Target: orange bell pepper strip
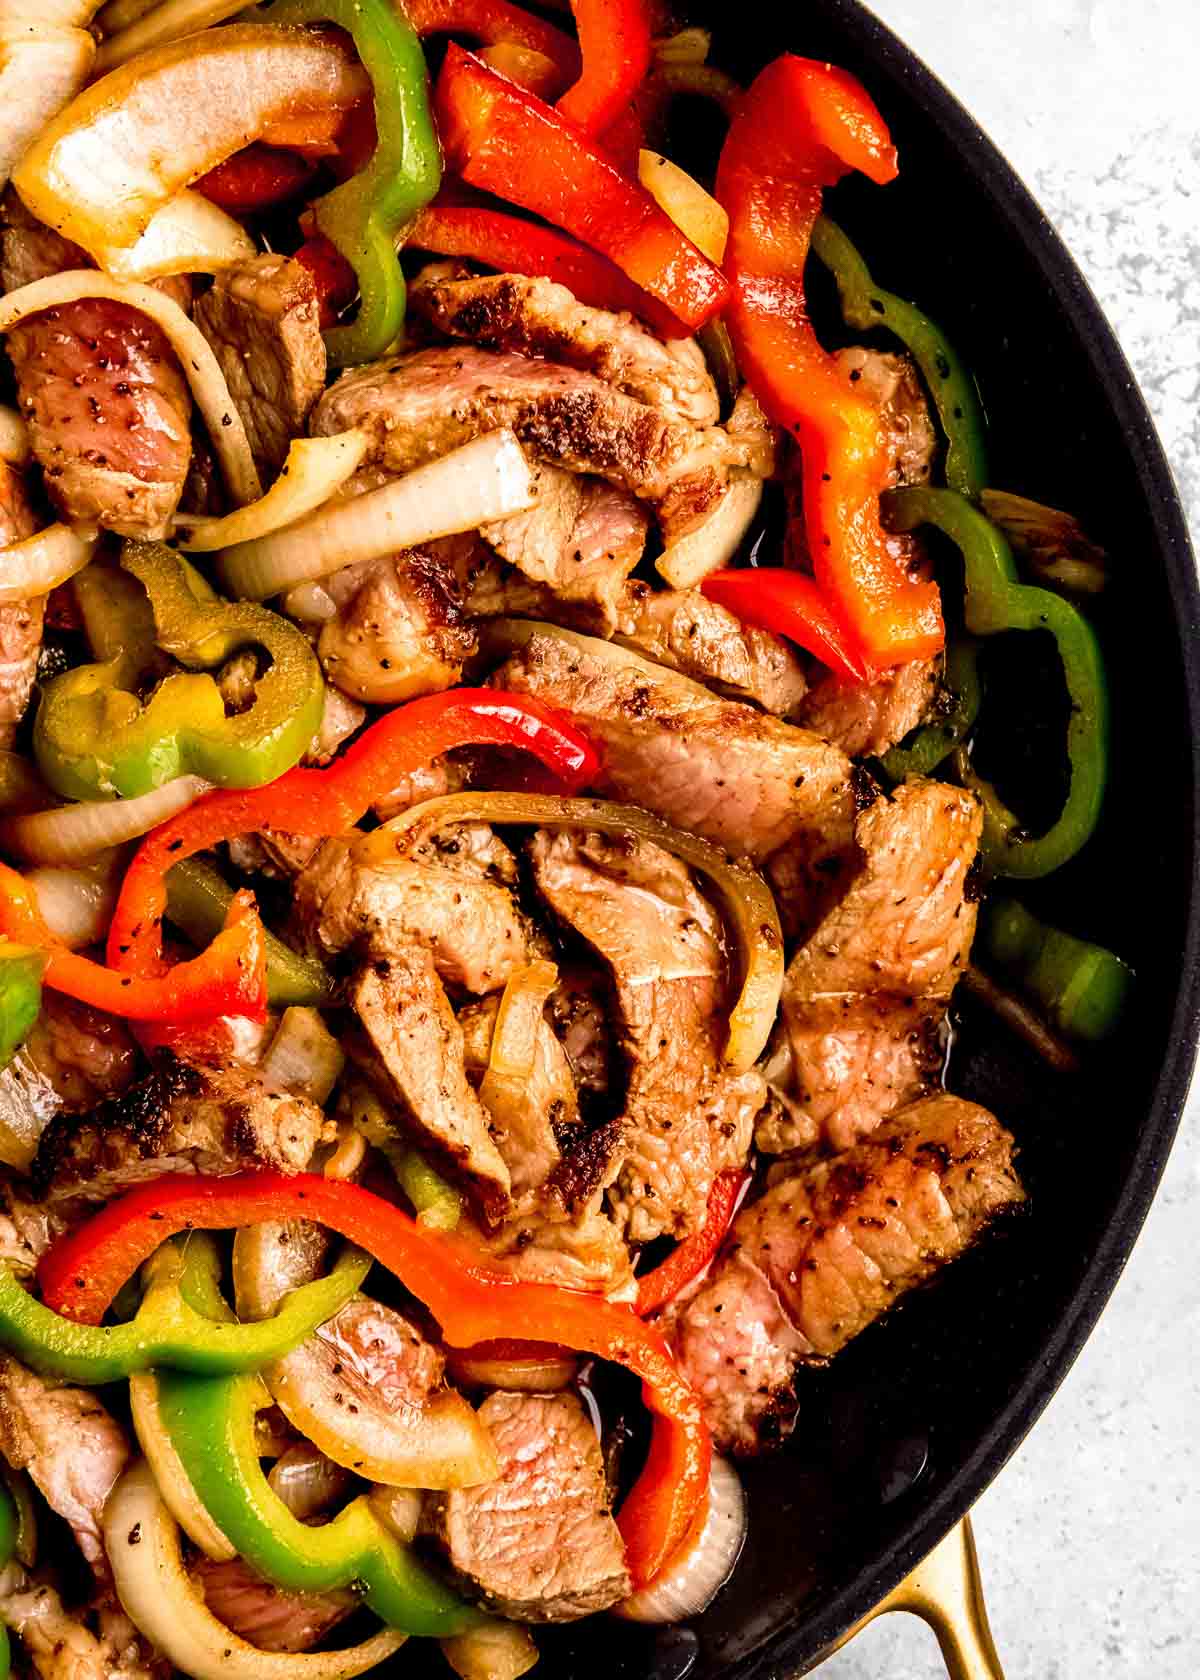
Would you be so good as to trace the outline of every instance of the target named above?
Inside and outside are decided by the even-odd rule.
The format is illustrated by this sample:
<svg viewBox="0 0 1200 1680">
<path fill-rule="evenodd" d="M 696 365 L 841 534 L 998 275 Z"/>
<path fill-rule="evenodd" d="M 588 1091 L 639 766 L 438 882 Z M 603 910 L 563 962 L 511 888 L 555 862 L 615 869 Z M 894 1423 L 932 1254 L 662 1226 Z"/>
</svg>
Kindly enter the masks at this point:
<svg viewBox="0 0 1200 1680">
<path fill-rule="evenodd" d="M 514 1335 L 561 1345 L 619 1363 L 641 1379 L 643 1398 L 654 1419 L 648 1460 L 617 1516 L 636 1589 L 656 1578 L 691 1535 L 706 1498 L 712 1445 L 698 1398 L 679 1371 L 661 1333 L 640 1321 L 629 1306 L 555 1286 L 524 1282 L 486 1266 L 458 1239 L 425 1231 L 407 1213 L 356 1184 L 313 1175 L 254 1172 L 219 1178 L 168 1174 L 121 1197 L 55 1244 L 41 1260 L 39 1278 L 44 1304 L 75 1322 L 99 1323 L 120 1287 L 164 1240 L 182 1230 L 240 1228 L 267 1220 L 307 1219 L 326 1226 L 369 1252 L 430 1310 L 449 1345 L 462 1348 Z"/>
<path fill-rule="evenodd" d="M 449 165 L 469 183 L 543 217 L 606 256 L 637 285 L 657 299 L 690 332 L 724 308 L 730 289 L 721 271 L 686 238 L 643 188 L 623 175 L 615 161 L 597 143 L 558 112 L 492 70 L 476 56 L 450 44 L 438 83 L 436 105 L 439 130 Z"/>
<path fill-rule="evenodd" d="M 749 1182 L 750 1174 L 741 1170 L 730 1170 L 718 1174 L 711 1187 L 704 1224 L 699 1231 L 681 1241 L 660 1265 L 639 1277 L 635 1310 L 641 1318 L 658 1311 L 668 1304 L 709 1266 L 723 1243 L 743 1193 Z"/>
<path fill-rule="evenodd" d="M 937 652 L 945 640 L 936 585 L 910 576 L 880 524 L 879 497 L 890 484 L 891 456 L 877 406 L 856 392 L 818 341 L 808 316 L 803 272 L 823 190 L 856 168 L 881 185 L 897 175 L 896 155 L 883 119 L 855 78 L 829 65 L 785 54 L 762 71 L 739 104 L 720 160 L 715 194 L 731 218 L 725 265 L 733 290 L 725 318 L 740 366 L 770 418 L 797 438 L 802 453 L 804 522 L 816 581 L 860 648 L 865 664 L 879 669 Z"/>
<path fill-rule="evenodd" d="M 557 109 L 591 135 L 602 135 L 629 105 L 650 69 L 652 54 L 651 16 L 646 0 L 571 0 L 584 62 L 581 76 L 558 101 Z"/>
<path fill-rule="evenodd" d="M 876 673 L 865 663 L 858 644 L 845 627 L 829 600 L 810 575 L 786 568 L 734 568 L 710 573 L 701 583 L 702 592 L 745 623 L 797 642 L 842 678 L 858 684 L 869 680 Z"/>
<path fill-rule="evenodd" d="M 161 921 L 166 905 L 165 875 L 174 863 L 235 836 L 270 826 L 302 835 L 334 835 L 351 828 L 406 775 L 452 748 L 471 744 L 525 748 L 557 776 L 564 791 L 574 792 L 594 780 L 600 762 L 588 739 L 567 720 L 531 697 L 511 695 L 499 690 L 462 688 L 422 697 L 390 710 L 356 740 L 340 758 L 325 769 L 297 768 L 258 788 L 214 790 L 145 837 L 126 874 L 110 928 L 107 957 L 111 966 L 136 973 L 152 972 L 162 958 Z"/>
</svg>

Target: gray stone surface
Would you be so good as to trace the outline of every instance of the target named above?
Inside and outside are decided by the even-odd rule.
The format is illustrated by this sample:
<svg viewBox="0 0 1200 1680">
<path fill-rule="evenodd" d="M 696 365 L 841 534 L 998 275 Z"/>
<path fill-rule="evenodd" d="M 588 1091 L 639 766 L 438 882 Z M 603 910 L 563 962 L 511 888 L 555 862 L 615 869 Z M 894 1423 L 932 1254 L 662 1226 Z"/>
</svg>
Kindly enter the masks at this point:
<svg viewBox="0 0 1200 1680">
<path fill-rule="evenodd" d="M 1011 1680 L 1196 1680 L 1200 1666 L 1200 1091 L 1194 1090 L 1184 1128 L 1144 1234 L 1094 1337 L 1029 1440 L 978 1505 L 976 1527 L 994 1631 Z M 1008 0 L 984 7 L 969 0 L 874 0 L 874 8 L 943 77 L 1007 154 L 1063 233 L 1116 327 L 1149 399 L 1189 506 L 1194 537 L 1200 534 L 1200 129 L 1194 82 L 1200 66 L 1199 0 Z M 944 1673 L 930 1633 L 910 1617 L 888 1617 L 821 1668 L 821 1680 L 933 1680 Z"/>
</svg>

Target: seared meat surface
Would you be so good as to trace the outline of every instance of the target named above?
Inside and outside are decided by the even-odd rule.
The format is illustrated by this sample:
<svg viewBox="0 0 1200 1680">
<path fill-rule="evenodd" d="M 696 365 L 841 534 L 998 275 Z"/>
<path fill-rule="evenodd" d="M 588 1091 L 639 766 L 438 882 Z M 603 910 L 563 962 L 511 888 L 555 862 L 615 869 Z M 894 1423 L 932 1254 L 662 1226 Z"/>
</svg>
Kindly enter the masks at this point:
<svg viewBox="0 0 1200 1680">
<path fill-rule="evenodd" d="M 630 1582 L 620 1536 L 611 1515 L 603 1462 L 595 1432 L 579 1400 L 568 1394 L 537 1395 L 495 1392 L 485 1400 L 478 1414 L 490 1431 L 501 1459 L 500 1476 L 485 1486 L 430 1496 L 424 1519 L 466 1592 L 493 1611 L 517 1619 L 538 1622 L 566 1621 L 610 1607 L 629 1594 Z"/>
<path fill-rule="evenodd" d="M 849 757 L 881 756 L 932 716 L 937 701 L 943 662 L 940 656 L 927 660 L 915 660 L 896 666 L 867 684 L 840 683 L 830 672 L 815 683 L 795 713 L 796 722 L 836 743 Z"/>
<path fill-rule="evenodd" d="M 261 1650 L 273 1652 L 302 1652 L 314 1647 L 358 1606 L 353 1592 L 291 1593 L 267 1581 L 239 1557 L 218 1561 L 200 1555 L 188 1571 L 200 1589 L 210 1611 L 231 1631 Z"/>
<path fill-rule="evenodd" d="M 266 1084 L 252 1069 L 233 1063 L 223 1068 L 193 1066 L 164 1053 L 147 1077 L 121 1096 L 107 1100 L 87 1114 L 62 1113 L 51 1120 L 42 1135 L 29 1175 L 36 1194 L 51 1201 L 105 1201 L 138 1183 L 175 1171 L 221 1174 L 257 1166 L 297 1172 L 307 1165 L 315 1147 L 332 1129 L 317 1105 Z"/>
<path fill-rule="evenodd" d="M 490 1114 L 492 1134 L 509 1170 L 515 1200 L 541 1188 L 556 1170 L 562 1158 L 563 1146 L 579 1130 L 580 1118 L 574 1081 L 567 1055 L 549 1023 L 543 1019 L 537 1031 L 534 1063 L 523 1090 Z M 486 1072 L 499 1008 L 499 998 L 494 995 L 461 1010 L 458 1021 L 463 1033 L 465 1062 L 468 1074 L 479 1081 Z"/>
<path fill-rule="evenodd" d="M 872 1129 L 885 1114 L 923 1093 L 939 1071 L 943 1052 L 937 1036 L 953 989 L 968 960 L 977 911 L 966 890 L 982 827 L 981 807 L 969 791 L 930 781 L 913 781 L 876 800 L 856 821 L 855 834 L 862 861 L 844 896 L 792 958 L 785 978 L 780 1037 L 791 1059 L 791 1077 L 786 1087 L 812 1124 L 814 1138 L 822 1134 L 834 1148 L 845 1148 Z"/>
<path fill-rule="evenodd" d="M 550 1284 L 558 1287 L 602 1293 L 610 1298 L 629 1300 L 635 1291 L 631 1254 L 619 1228 L 607 1214 L 589 1204 L 568 1221 L 553 1201 L 543 1197 L 544 1208 L 515 1213 L 490 1232 L 473 1233 L 473 1238 L 488 1257 L 488 1263 L 524 1281 Z"/>
<path fill-rule="evenodd" d="M 137 1050 L 125 1024 L 49 988 L 43 994 L 41 1014 L 26 1039 L 0 1073 L 0 1158 L 8 1165 L 27 1172 L 43 1129 L 57 1113 L 90 1109 L 103 1098 L 119 1095 L 134 1079 Z"/>
<path fill-rule="evenodd" d="M 464 339 L 484 348 L 543 358 L 593 375 L 675 421 L 698 427 L 714 426 L 719 417 L 719 400 L 703 354 L 693 338 L 664 342 L 631 316 L 581 305 L 567 288 L 546 279 L 511 274 L 465 275 L 451 265 L 435 263 L 420 273 L 410 290 L 411 305 L 447 337 Z"/>
<path fill-rule="evenodd" d="M 827 1360 L 899 1298 L 969 1246 L 993 1217 L 1024 1199 L 1013 1165 L 1013 1138 L 987 1111 L 956 1096 L 939 1095 L 916 1102 L 851 1150 L 778 1181 L 737 1216 L 723 1254 L 697 1293 L 672 1315 L 675 1352 L 683 1371 L 700 1395 L 718 1447 L 746 1453 L 764 1444 L 790 1406 L 791 1385 L 797 1364 Z"/>
<path fill-rule="evenodd" d="M 620 623 L 619 641 L 651 659 L 736 699 L 752 701 L 766 712 L 793 717 L 802 706 L 808 687 L 804 666 L 792 647 L 779 636 L 744 625 L 731 613 L 695 589 L 653 591 L 635 583 L 626 594 L 627 612 Z M 800 721 L 819 735 L 830 734 L 801 713 Z M 833 736 L 846 752 L 845 743 Z"/>
<path fill-rule="evenodd" d="M 463 664 L 475 650 L 476 639 L 464 616 L 453 577 L 434 554 L 416 550 L 351 566 L 325 580 L 324 586 L 336 607 L 336 614 L 322 626 L 317 646 L 328 681 L 357 701 L 378 705 L 398 703 L 421 694 L 443 691 L 460 680 Z"/>
<path fill-rule="evenodd" d="M 320 330 L 316 284 L 307 270 L 292 258 L 270 254 L 245 259 L 215 276 L 212 288 L 196 303 L 195 321 L 215 351 L 260 469 L 279 469 L 293 437 L 303 434 L 309 413 L 325 387 L 326 353 Z"/>
</svg>

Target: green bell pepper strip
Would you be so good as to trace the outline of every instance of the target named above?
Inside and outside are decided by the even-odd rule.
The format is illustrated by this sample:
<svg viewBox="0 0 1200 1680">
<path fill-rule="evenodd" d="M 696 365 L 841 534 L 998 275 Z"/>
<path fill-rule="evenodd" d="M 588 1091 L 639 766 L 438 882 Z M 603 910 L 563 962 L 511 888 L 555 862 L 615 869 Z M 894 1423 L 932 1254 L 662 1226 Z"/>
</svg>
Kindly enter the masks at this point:
<svg viewBox="0 0 1200 1680">
<path fill-rule="evenodd" d="M 297 763 L 320 728 L 324 706 L 324 685 L 318 661 L 303 632 L 278 615 L 254 603 L 231 603 L 217 597 L 195 570 L 162 544 L 131 542 L 125 546 L 121 565 L 145 587 L 153 612 L 158 645 L 190 670 L 167 676 L 146 703 L 120 685 L 128 670 L 126 654 L 64 673 L 46 686 L 34 726 L 34 751 L 43 774 L 57 792 L 68 798 L 135 797 L 189 772 L 225 787 L 254 787 L 273 780 Z M 228 716 L 215 679 L 206 672 L 251 645 L 263 648 L 271 665 L 256 682 L 254 703 L 240 715 Z"/>
<path fill-rule="evenodd" d="M 36 1023 L 41 1009 L 42 978 L 47 958 L 46 951 L 0 940 L 0 1068 L 6 1067 Z"/>
<path fill-rule="evenodd" d="M 173 1371 L 159 1374 L 159 1412 L 187 1477 L 215 1523 L 246 1563 L 284 1590 L 321 1592 L 353 1587 L 385 1624 L 411 1635 L 442 1637 L 464 1631 L 482 1619 L 383 1528 L 364 1494 L 355 1499 L 327 1524 L 313 1528 L 299 1521 L 268 1484 L 260 1466 L 254 1428 L 255 1412 L 264 1392 L 254 1377 L 206 1377 Z"/>
<path fill-rule="evenodd" d="M 1073 605 L 1051 591 L 1020 583 L 1010 546 L 999 530 L 962 496 L 949 490 L 912 486 L 888 492 L 883 500 L 890 528 L 908 532 L 927 522 L 944 532 L 961 550 L 965 575 L 964 622 L 971 635 L 986 636 L 1008 630 L 1049 631 L 1055 639 L 1072 708 L 1066 731 L 1071 783 L 1061 814 L 1046 834 L 1032 837 L 989 784 L 976 774 L 964 747 L 957 750 L 955 763 L 964 781 L 980 798 L 985 811 L 981 854 L 992 874 L 1022 878 L 1041 877 L 1060 867 L 1080 850 L 1093 833 L 1101 811 L 1107 775 L 1108 704 L 1103 659 L 1094 631 Z"/>
<path fill-rule="evenodd" d="M 377 137 L 376 150 L 366 167 L 311 205 L 317 227 L 353 266 L 361 299 L 354 322 L 327 330 L 325 341 L 331 363 L 344 367 L 380 357 L 401 331 L 405 310 L 405 282 L 396 251 L 396 236 L 436 194 L 441 178 L 441 155 L 429 103 L 427 68 L 421 44 L 399 5 L 390 0 L 277 0 L 261 14 L 267 22 L 290 24 L 330 23 L 348 31 L 373 86 Z"/>
<path fill-rule="evenodd" d="M 889 750 L 881 760 L 887 775 L 900 782 L 910 776 L 929 776 L 966 740 L 976 721 L 982 701 L 982 690 L 978 669 L 978 645 L 973 638 L 963 638 L 948 644 L 943 686 L 950 699 L 949 709 L 941 716 L 917 730 L 907 741 Z"/>
<path fill-rule="evenodd" d="M 914 357 L 936 407 L 947 446 L 945 470 L 948 487 L 976 502 L 987 482 L 986 423 L 973 378 L 939 327 L 914 305 L 877 286 L 865 262 L 845 233 L 825 215 L 819 216 L 813 230 L 811 250 L 829 270 L 837 286 L 846 325 L 860 331 L 886 326 Z"/>
<path fill-rule="evenodd" d="M 189 858 L 173 866 L 166 876 L 168 919 L 202 950 L 221 930 L 235 891 L 215 868 L 199 858 Z M 271 932 L 264 929 L 269 1002 L 275 1007 L 302 1005 L 316 1006 L 331 1001 L 335 983 L 324 966 L 316 959 L 301 955 Z"/>
<path fill-rule="evenodd" d="M 455 1230 L 461 1217 L 462 1199 L 460 1193 L 439 1174 L 418 1151 L 407 1149 L 396 1153 L 391 1161 L 398 1183 L 414 1209 L 419 1224 L 435 1230 Z"/>
<path fill-rule="evenodd" d="M 251 1324 L 218 1322 L 187 1299 L 181 1279 L 185 1262 L 160 1272 L 146 1293 L 139 1311 L 130 1322 L 109 1326 L 89 1326 L 65 1319 L 26 1293 L 7 1266 L 0 1266 L 0 1344 L 41 1374 L 80 1384 L 97 1385 L 120 1380 L 137 1371 L 166 1366 L 193 1372 L 224 1373 L 254 1371 L 289 1352 L 338 1311 L 358 1291 L 371 1262 L 357 1250 L 340 1259 L 332 1274 L 293 1291 L 271 1318 Z M 211 1306 L 211 1296 L 202 1284 L 190 1285 L 192 1295 Z"/>
<path fill-rule="evenodd" d="M 1128 1004 L 1134 982 L 1133 970 L 1111 951 L 1042 922 L 1012 898 L 989 899 L 981 912 L 976 951 L 1012 976 L 1041 1006 L 1049 1023 L 1070 1037 L 1096 1043 L 1108 1037 L 1117 1028 Z"/>
</svg>

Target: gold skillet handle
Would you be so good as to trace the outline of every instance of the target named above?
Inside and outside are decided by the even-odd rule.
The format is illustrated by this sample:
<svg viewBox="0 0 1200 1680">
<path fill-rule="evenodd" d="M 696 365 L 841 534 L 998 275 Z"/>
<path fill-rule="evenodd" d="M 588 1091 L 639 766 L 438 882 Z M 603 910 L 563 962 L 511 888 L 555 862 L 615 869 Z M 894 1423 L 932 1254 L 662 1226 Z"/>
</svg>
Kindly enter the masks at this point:
<svg viewBox="0 0 1200 1680">
<path fill-rule="evenodd" d="M 840 1644 L 844 1644 L 879 1615 L 901 1610 L 917 1615 L 930 1625 L 938 1639 L 950 1680 L 1005 1680 L 988 1621 L 970 1517 L 965 1517 L 901 1583 L 847 1634 Z"/>
</svg>

